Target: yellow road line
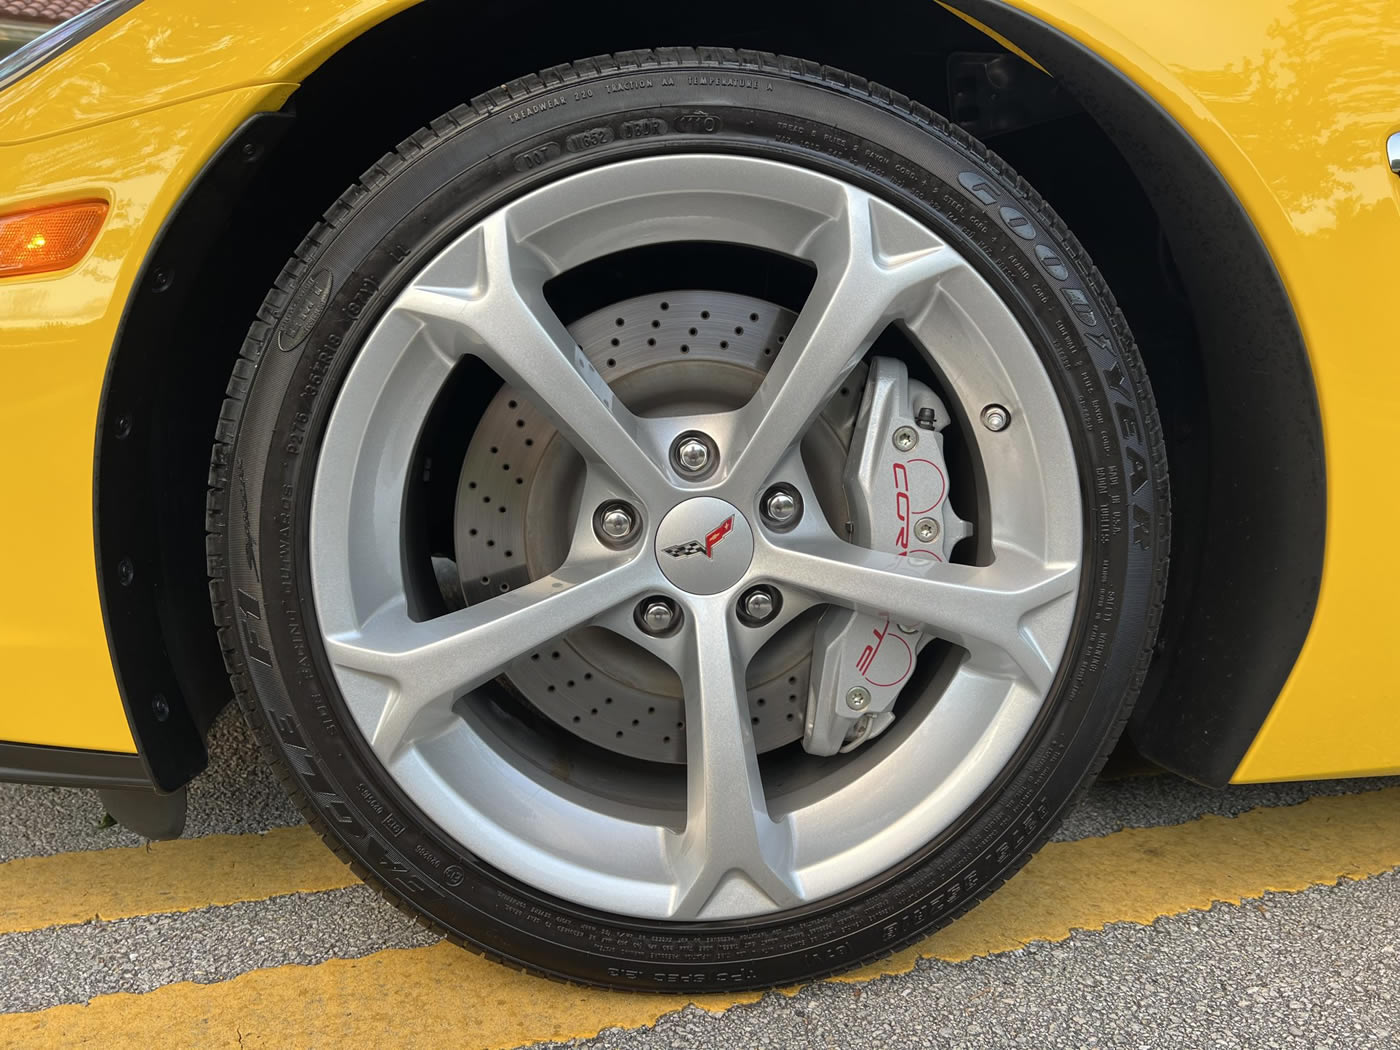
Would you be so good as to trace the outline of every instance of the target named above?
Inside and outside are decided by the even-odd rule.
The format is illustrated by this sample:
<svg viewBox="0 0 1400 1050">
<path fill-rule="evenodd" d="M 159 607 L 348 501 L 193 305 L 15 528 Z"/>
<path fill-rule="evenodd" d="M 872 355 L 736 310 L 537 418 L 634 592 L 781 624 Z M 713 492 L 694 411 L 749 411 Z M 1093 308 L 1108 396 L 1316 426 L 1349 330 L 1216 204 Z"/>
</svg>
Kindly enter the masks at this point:
<svg viewBox="0 0 1400 1050">
<path fill-rule="evenodd" d="M 910 969 L 921 955 L 954 962 L 1015 949 L 1033 941 L 1064 941 L 1073 930 L 1100 930 L 1109 923 L 1126 922 L 1146 925 L 1163 916 L 1208 909 L 1216 902 L 1235 904 L 1273 892 L 1296 892 L 1314 885 L 1334 885 L 1343 878 L 1361 879 L 1400 867 L 1400 787 L 1352 795 L 1315 798 L 1295 806 L 1256 809 L 1232 818 L 1210 815 L 1182 825 L 1122 830 L 1104 837 L 1048 844 L 1012 881 L 963 918 L 913 948 L 841 978 L 853 981 Z"/>
<path fill-rule="evenodd" d="M 307 826 L 276 829 L 263 834 L 227 835 L 154 843 L 146 846 L 23 858 L 0 864 L 0 934 L 101 919 L 107 920 L 153 913 L 191 910 L 215 905 L 263 899 L 293 892 L 336 889 L 360 882 Z"/>
<path fill-rule="evenodd" d="M 145 1050 L 156 1032 L 161 1044 L 191 1048 L 235 1045 L 251 1048 L 392 1045 L 402 1047 L 504 1048 L 542 1040 L 592 1036 L 607 1026 L 643 1026 L 691 1001 L 711 1011 L 754 999 L 755 995 L 720 995 L 690 999 L 594 991 L 537 980 L 442 944 L 429 948 L 388 950 L 359 959 L 254 971 L 213 985 L 172 984 L 145 994 L 103 995 L 87 1005 L 66 1005 L 26 1014 L 0 1015 L 0 1045 L 43 1049 L 84 1045 Z M 968 916 L 914 948 L 844 979 L 855 980 L 908 970 L 919 955 L 954 961 L 1005 951 L 1035 940 L 1064 940 L 1073 929 L 1098 929 L 1110 922 L 1149 923 L 1159 917 L 1284 891 L 1368 876 L 1400 866 L 1400 787 L 1350 796 L 1314 799 L 1298 806 L 1255 810 L 1232 819 L 1210 816 L 1183 825 L 1121 831 L 1103 838 L 1051 844 L 1018 876 Z"/>
</svg>

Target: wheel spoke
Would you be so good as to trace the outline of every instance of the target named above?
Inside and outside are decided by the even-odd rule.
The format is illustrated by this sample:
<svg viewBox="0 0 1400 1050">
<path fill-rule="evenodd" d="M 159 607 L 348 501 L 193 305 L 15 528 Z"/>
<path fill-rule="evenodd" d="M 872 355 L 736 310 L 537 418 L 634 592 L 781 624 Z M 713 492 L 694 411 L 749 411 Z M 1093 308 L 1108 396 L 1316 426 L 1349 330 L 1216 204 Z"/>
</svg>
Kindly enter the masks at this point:
<svg viewBox="0 0 1400 1050">
<path fill-rule="evenodd" d="M 769 818 L 758 766 L 744 681 L 744 663 L 736 658 L 727 612 L 715 602 L 697 602 L 688 620 L 683 678 L 687 721 L 687 822 L 684 832 L 671 838 L 669 852 L 677 880 L 672 919 L 700 919 L 712 901 L 732 910 L 734 897 L 741 896 L 757 902 L 756 910 L 793 907 L 803 899 L 792 869 L 793 845 L 788 824 Z"/>
<path fill-rule="evenodd" d="M 496 214 L 471 231 L 429 267 L 397 301 L 396 309 L 415 315 L 433 327 L 448 355 L 470 354 L 488 363 L 508 384 L 523 393 L 591 464 L 605 468 L 616 481 L 645 501 L 664 492 L 665 474 L 639 442 L 639 421 L 613 393 L 544 298 L 543 283 L 551 275 L 546 266 L 515 240 L 504 214 Z"/>
<path fill-rule="evenodd" d="M 942 563 L 911 563 L 910 559 L 849 544 L 833 536 L 817 540 L 798 536 L 782 548 L 772 548 L 766 560 L 766 573 L 782 585 L 800 588 L 836 604 L 872 614 L 888 615 L 897 622 L 923 624 L 929 633 L 968 648 L 977 666 L 996 673 L 1010 673 L 1027 680 L 1042 694 L 1050 689 L 1060 654 L 1043 650 L 1027 623 L 1032 614 L 1076 592 L 1079 573 L 1076 565 L 1046 564 L 1008 545 L 996 548 L 996 561 L 987 567 Z"/>
<path fill-rule="evenodd" d="M 409 619 L 402 599 L 387 604 L 358 630 L 326 638 L 327 655 L 337 667 L 387 681 L 389 690 L 375 692 L 381 703 L 378 712 L 367 712 L 371 746 L 386 762 L 417 737 L 440 726 L 448 719 L 453 701 L 497 675 L 504 666 L 531 649 L 591 621 L 615 605 L 631 601 L 650 579 L 644 563 L 634 561 L 600 571 L 594 566 L 564 566 L 554 574 L 479 604 L 422 623 Z"/>
<path fill-rule="evenodd" d="M 917 316 L 929 303 L 940 279 L 967 266 L 959 254 L 914 220 L 859 191 L 849 190 L 842 216 L 823 229 L 813 241 L 811 254 L 818 266 L 818 279 L 787 339 L 785 347 L 748 405 L 740 411 L 733 442 L 741 451 L 729 474 L 736 491 L 755 491 L 767 481 L 780 459 L 798 441 L 887 325 L 896 318 Z"/>
</svg>

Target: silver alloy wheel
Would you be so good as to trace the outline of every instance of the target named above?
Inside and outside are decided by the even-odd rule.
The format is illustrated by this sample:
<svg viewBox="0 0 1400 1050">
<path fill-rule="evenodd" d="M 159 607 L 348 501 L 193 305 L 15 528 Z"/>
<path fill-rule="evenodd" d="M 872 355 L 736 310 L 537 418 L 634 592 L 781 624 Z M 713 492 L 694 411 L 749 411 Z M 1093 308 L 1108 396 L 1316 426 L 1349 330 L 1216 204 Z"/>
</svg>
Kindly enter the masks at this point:
<svg viewBox="0 0 1400 1050">
<path fill-rule="evenodd" d="M 718 919 L 762 915 L 833 896 L 901 862 L 948 827 L 990 785 L 1025 737 L 1049 693 L 1073 623 L 1083 542 L 1078 471 L 1060 404 L 1034 348 L 1001 299 L 964 259 L 919 222 L 858 188 L 802 168 L 741 156 L 692 155 L 630 160 L 557 180 L 489 215 L 443 250 L 398 297 L 364 344 L 339 393 L 322 443 L 311 507 L 312 585 L 324 644 L 351 715 L 389 774 L 427 816 L 474 854 L 527 884 L 577 904 L 644 919 Z M 544 300 L 543 284 L 555 275 L 624 248 L 686 240 L 739 243 L 813 263 L 817 281 L 777 359 L 747 406 L 704 416 L 638 417 L 618 400 Z M 477 356 L 535 405 L 587 463 L 568 558 L 555 572 L 479 604 L 419 623 L 412 618 L 402 559 L 402 504 L 416 441 L 438 390 L 463 355 Z M 968 419 L 990 404 L 1006 406 L 1015 422 L 1002 431 L 965 427 L 985 474 L 984 565 L 925 563 L 849 545 L 815 512 L 782 534 L 764 527 L 757 502 L 771 483 L 791 483 L 809 508 L 819 506 L 796 446 L 885 326 L 901 322 Z M 832 762 L 830 776 L 764 788 L 753 744 L 743 672 L 759 648 L 798 614 L 826 603 L 915 623 L 967 650 L 957 669 L 874 747 Z M 667 662 L 682 679 L 688 731 L 685 800 L 675 808 L 639 780 L 632 790 L 576 782 L 516 749 L 483 716 L 484 686 L 516 658 L 587 624 L 616 632 Z M 753 546 L 713 592 L 662 572 L 661 530 L 723 500 Z M 643 538 L 621 551 L 600 542 L 591 509 L 620 498 L 641 510 Z M 698 482 L 675 471 L 669 455 L 674 439 L 692 429 L 713 438 L 720 462 Z M 639 629 L 632 611 L 649 594 L 669 597 L 682 611 L 681 628 L 666 638 Z M 770 584 L 784 597 L 779 614 L 759 628 L 739 624 L 736 602 L 754 584 Z"/>
</svg>

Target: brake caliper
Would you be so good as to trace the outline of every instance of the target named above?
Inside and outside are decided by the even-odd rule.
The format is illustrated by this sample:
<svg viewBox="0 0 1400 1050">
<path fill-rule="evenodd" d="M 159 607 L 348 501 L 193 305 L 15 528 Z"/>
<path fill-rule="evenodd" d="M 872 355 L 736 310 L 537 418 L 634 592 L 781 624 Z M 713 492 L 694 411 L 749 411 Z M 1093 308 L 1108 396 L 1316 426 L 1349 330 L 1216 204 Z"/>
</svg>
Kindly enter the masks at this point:
<svg viewBox="0 0 1400 1050">
<path fill-rule="evenodd" d="M 851 542 L 908 559 L 913 564 L 934 572 L 958 541 L 971 533 L 971 527 L 950 509 L 942 430 L 949 420 L 945 406 L 928 386 L 909 378 L 905 364 L 892 358 L 872 359 L 844 474 L 853 520 L 847 528 Z M 832 607 L 823 614 L 816 630 L 803 745 L 807 752 L 824 756 L 851 750 L 884 732 L 894 720 L 893 704 L 913 673 L 918 653 L 930 639 L 919 624 L 899 624 L 886 615 L 873 615 Z"/>
</svg>

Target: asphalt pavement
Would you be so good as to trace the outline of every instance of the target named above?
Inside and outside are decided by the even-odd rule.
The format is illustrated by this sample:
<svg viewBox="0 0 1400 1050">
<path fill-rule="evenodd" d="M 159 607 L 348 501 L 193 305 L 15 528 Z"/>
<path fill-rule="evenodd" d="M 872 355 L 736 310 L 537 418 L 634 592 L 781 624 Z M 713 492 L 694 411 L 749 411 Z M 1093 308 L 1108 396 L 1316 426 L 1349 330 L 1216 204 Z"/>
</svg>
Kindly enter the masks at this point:
<svg viewBox="0 0 1400 1050">
<path fill-rule="evenodd" d="M 989 902 L 914 950 L 848 978 L 769 993 L 687 999 L 577 989 L 521 975 L 443 944 L 362 886 L 305 829 L 233 711 L 225 713 L 211 737 L 211 768 L 191 786 L 187 839 L 153 846 L 107 822 L 94 793 L 0 784 L 0 1046 L 352 1046 L 678 1048 L 1053 1047 L 1400 1047 L 1400 778 L 1205 789 L 1162 773 L 1097 783 L 1040 857 Z"/>
</svg>

